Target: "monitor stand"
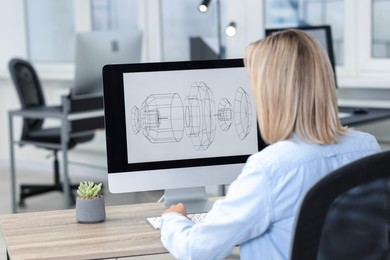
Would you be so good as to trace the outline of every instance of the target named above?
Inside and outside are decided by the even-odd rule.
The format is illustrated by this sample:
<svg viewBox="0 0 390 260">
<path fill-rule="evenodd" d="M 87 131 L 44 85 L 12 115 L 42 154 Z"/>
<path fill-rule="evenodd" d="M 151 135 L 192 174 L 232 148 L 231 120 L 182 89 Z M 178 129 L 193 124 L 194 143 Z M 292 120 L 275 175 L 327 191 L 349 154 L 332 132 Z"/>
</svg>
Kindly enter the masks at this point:
<svg viewBox="0 0 390 260">
<path fill-rule="evenodd" d="M 196 213 L 207 212 L 212 208 L 213 202 L 209 200 L 206 194 L 205 187 L 194 187 L 190 188 L 171 189 L 165 190 L 164 199 L 166 209 L 167 208 L 175 204 L 179 203 L 183 203 L 186 207 L 188 213 Z"/>
</svg>

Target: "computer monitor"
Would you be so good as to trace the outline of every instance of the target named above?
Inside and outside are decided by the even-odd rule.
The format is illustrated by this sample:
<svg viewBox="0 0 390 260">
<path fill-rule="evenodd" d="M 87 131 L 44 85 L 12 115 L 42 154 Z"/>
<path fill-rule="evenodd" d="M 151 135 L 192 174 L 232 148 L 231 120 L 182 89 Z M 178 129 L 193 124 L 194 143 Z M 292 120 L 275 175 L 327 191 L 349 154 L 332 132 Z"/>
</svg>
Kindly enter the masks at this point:
<svg viewBox="0 0 390 260">
<path fill-rule="evenodd" d="M 75 59 L 75 81 L 72 93 L 74 95 L 102 95 L 103 90 L 102 71 L 103 66 L 107 64 L 118 63 L 139 63 L 141 58 L 142 33 L 139 31 L 128 32 L 116 31 L 95 31 L 91 32 L 85 32 L 76 34 Z"/>
<path fill-rule="evenodd" d="M 242 59 L 230 60 L 193 61 L 108 65 L 103 68 L 105 126 L 106 136 L 109 190 L 113 193 L 132 192 L 154 190 L 165 190 L 165 202 L 167 206 L 179 202 L 184 202 L 190 211 L 199 212 L 207 203 L 204 186 L 230 184 L 240 173 L 243 166 L 249 156 L 263 148 L 264 144 L 259 135 L 255 111 L 255 104 L 252 98 L 248 76 Z"/>
<path fill-rule="evenodd" d="M 191 60 L 213 60 L 218 59 L 220 58 L 218 53 L 201 37 L 191 37 L 190 40 L 190 54 Z"/>
<path fill-rule="evenodd" d="M 334 72 L 336 85 L 337 87 L 337 82 L 335 66 L 335 61 L 333 47 L 331 28 L 329 25 L 321 25 L 319 26 L 306 26 L 292 27 L 284 28 L 266 29 L 265 34 L 266 32 L 266 36 L 285 30 L 294 28 L 295 29 L 303 30 L 304 31 L 312 36 L 317 39 L 324 48 L 326 51 L 329 57 Z"/>
</svg>

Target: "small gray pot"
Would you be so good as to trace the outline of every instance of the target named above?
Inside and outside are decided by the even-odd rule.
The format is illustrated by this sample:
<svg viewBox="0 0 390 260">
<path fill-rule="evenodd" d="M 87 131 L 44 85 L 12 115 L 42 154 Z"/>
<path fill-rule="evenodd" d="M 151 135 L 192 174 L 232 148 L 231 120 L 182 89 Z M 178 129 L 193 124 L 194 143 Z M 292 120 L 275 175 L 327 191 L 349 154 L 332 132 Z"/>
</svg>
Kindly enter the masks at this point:
<svg viewBox="0 0 390 260">
<path fill-rule="evenodd" d="M 76 203 L 76 220 L 81 223 L 95 223 L 104 221 L 106 217 L 105 208 L 104 198 L 105 197 L 101 196 L 98 198 L 89 199 L 85 199 L 78 197 L 77 196 Z"/>
</svg>

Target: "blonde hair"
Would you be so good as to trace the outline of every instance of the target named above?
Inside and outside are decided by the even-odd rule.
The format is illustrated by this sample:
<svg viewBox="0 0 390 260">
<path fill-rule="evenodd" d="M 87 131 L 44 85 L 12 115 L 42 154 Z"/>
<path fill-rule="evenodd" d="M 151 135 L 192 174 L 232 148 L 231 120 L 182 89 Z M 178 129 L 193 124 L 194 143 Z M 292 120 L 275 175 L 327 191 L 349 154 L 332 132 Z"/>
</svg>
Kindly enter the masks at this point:
<svg viewBox="0 0 390 260">
<path fill-rule="evenodd" d="M 256 106 L 260 131 L 265 142 L 272 143 L 289 138 L 294 133 L 306 142 L 324 144 L 337 143 L 340 136 L 347 128 L 342 126 L 339 119 L 336 95 L 334 74 L 328 57 L 321 45 L 311 36 L 299 30 L 290 29 L 265 38 L 249 45 L 246 51 L 244 62 L 249 71 L 252 89 L 256 102 Z"/>
</svg>

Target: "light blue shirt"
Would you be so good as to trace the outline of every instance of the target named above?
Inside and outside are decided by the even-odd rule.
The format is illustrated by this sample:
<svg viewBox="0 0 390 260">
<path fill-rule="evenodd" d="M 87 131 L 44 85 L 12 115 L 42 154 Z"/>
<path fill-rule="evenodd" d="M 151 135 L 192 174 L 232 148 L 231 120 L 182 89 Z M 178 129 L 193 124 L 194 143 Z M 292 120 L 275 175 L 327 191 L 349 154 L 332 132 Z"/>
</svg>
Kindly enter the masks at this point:
<svg viewBox="0 0 390 260">
<path fill-rule="evenodd" d="M 294 224 L 298 209 L 305 194 L 318 180 L 337 168 L 357 159 L 380 151 L 380 147 L 373 136 L 365 133 L 349 130 L 340 140 L 338 144 L 326 145 L 310 144 L 302 142 L 295 135 L 293 139 L 278 142 L 267 147 L 249 158 L 240 175 L 231 185 L 225 199 L 215 202 L 204 223 L 194 225 L 189 219 L 177 213 L 168 213 L 163 215 L 161 227 L 161 241 L 168 251 L 178 259 L 222 259 L 230 255 L 232 250 L 236 245 L 240 245 L 240 259 L 288 259 Z"/>
</svg>

